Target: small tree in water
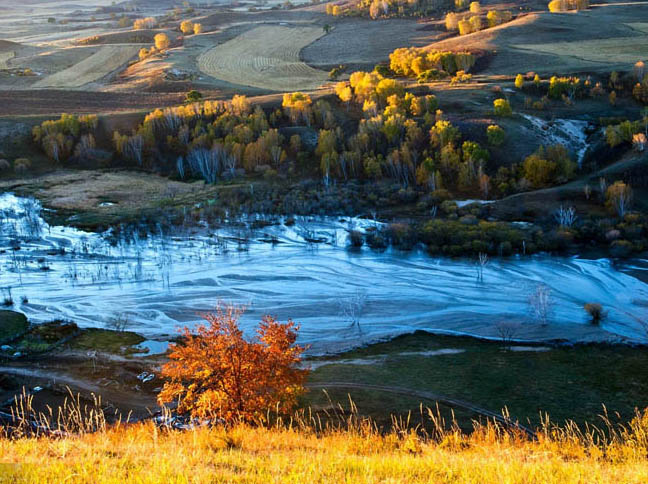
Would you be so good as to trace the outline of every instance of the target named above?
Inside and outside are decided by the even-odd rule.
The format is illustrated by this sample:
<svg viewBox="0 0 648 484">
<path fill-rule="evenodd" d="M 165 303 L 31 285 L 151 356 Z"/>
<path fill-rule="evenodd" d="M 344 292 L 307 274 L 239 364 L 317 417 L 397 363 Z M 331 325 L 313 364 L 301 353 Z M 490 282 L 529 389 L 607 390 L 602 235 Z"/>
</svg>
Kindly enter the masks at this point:
<svg viewBox="0 0 648 484">
<path fill-rule="evenodd" d="M 263 419 L 269 407 L 285 414 L 295 406 L 297 397 L 303 392 L 303 383 L 308 372 L 297 367 L 305 348 L 295 344 L 299 326 L 293 322 L 281 323 L 266 315 L 259 324 L 254 338 L 246 339 L 238 324 L 243 310 L 229 307 L 204 316 L 207 323 L 198 326 L 194 333 L 187 328 L 183 330 L 184 342 L 171 346 L 170 361 L 163 366 L 162 375 L 168 379 L 158 397 L 160 403 L 177 402 L 177 412 L 195 417 L 217 417 L 229 422 L 237 420 L 256 421 Z"/>
<path fill-rule="evenodd" d="M 532 313 L 536 320 L 544 326 L 547 325 L 552 314 L 553 308 L 553 301 L 551 295 L 551 291 L 549 287 L 543 284 L 539 284 L 529 298 L 529 305 Z"/>
</svg>

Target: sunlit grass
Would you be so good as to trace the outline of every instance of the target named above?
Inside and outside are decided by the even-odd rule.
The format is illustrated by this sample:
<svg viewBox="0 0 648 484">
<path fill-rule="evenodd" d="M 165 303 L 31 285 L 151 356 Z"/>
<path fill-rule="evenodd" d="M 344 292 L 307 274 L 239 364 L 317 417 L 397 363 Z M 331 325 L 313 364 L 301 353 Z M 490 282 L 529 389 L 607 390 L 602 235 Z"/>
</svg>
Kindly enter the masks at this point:
<svg viewBox="0 0 648 484">
<path fill-rule="evenodd" d="M 151 422 L 108 426 L 95 418 L 91 424 L 79 416 L 69 420 L 77 432 L 58 437 L 44 436 L 0 437 L 0 482 L 55 483 L 222 483 L 423 483 L 488 484 L 544 483 L 648 483 L 648 413 L 639 414 L 627 426 L 611 426 L 603 419 L 601 429 L 571 425 L 559 428 L 546 422 L 538 431 L 536 439 L 530 439 L 524 434 L 491 424 L 476 425 L 472 434 L 463 433 L 454 425 L 441 422 L 437 412 L 425 410 L 426 430 L 396 419 L 390 432 L 379 432 L 373 423 L 354 413 L 325 422 L 305 411 L 287 421 L 274 419 L 274 424 L 251 426 L 245 424 L 180 431 L 157 426 Z M 79 404 L 69 410 L 78 413 Z"/>
</svg>

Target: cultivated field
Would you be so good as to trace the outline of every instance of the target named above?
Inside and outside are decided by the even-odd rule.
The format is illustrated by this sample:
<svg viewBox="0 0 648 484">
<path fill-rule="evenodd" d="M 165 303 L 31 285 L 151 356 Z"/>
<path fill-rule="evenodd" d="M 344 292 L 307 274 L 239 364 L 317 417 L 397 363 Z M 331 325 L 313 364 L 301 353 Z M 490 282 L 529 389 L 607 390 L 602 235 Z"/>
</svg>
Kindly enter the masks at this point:
<svg viewBox="0 0 648 484">
<path fill-rule="evenodd" d="M 285 26 L 261 26 L 251 30 L 202 54 L 198 59 L 198 66 L 201 71 L 213 77 L 230 83 L 274 90 L 304 90 L 315 89 L 328 79 L 326 73 L 311 67 L 301 61 L 299 55 L 302 48 L 324 35 L 323 28 L 312 26 L 289 27 Z"/>
<path fill-rule="evenodd" d="M 631 22 L 648 14 L 648 2 L 632 4 L 606 4 L 577 13 L 554 14 L 547 12 L 524 14 L 506 24 L 460 37 L 455 37 L 431 44 L 429 48 L 459 50 L 468 49 L 495 53 L 483 73 L 494 75 L 508 75 L 520 72 L 536 71 L 542 75 L 565 74 L 572 72 L 608 72 L 612 70 L 629 70 L 637 60 L 645 60 L 648 55 L 646 24 Z"/>
<path fill-rule="evenodd" d="M 69 68 L 51 75 L 37 82 L 33 87 L 42 88 L 71 88 L 80 87 L 98 80 L 117 70 L 124 65 L 138 53 L 140 46 L 132 45 L 118 45 L 103 47 L 98 51 L 89 57 Z"/>
<path fill-rule="evenodd" d="M 378 63 L 387 60 L 390 53 L 396 48 L 413 46 L 422 47 L 434 41 L 447 34 L 444 27 L 437 23 L 423 23 L 408 19 L 375 20 L 359 19 L 351 18 L 336 22 L 332 31 L 304 48 L 302 52 L 302 59 L 310 65 L 328 70 L 334 66 L 345 65 L 350 68 L 371 69 Z"/>
<path fill-rule="evenodd" d="M 16 90 L 0 90 L 0 116 L 16 116 L 24 114 L 58 116 L 63 113 L 78 114 L 109 113 L 144 110 L 149 111 L 159 107 L 165 107 L 180 104 L 184 97 L 184 93 L 149 93 L 145 92 L 125 93 L 87 91 L 55 90 L 46 89 L 32 90 L 26 89 Z"/>
<path fill-rule="evenodd" d="M 608 66 L 611 61 L 624 63 L 633 64 L 638 60 L 648 58 L 648 36 L 644 37 L 620 37 L 608 39 L 597 39 L 574 42 L 559 42 L 543 44 L 524 44 L 519 46 L 519 48 L 533 50 L 539 52 L 563 56 L 569 56 L 584 60 L 603 63 Z"/>
</svg>

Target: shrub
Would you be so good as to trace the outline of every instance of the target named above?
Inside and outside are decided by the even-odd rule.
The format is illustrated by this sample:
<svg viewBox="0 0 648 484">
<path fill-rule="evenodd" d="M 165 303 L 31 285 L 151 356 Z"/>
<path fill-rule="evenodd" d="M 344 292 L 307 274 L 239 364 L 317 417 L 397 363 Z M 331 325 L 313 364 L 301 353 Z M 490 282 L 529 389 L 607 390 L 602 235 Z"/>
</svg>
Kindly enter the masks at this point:
<svg viewBox="0 0 648 484">
<path fill-rule="evenodd" d="M 11 167 L 11 165 L 8 160 L 4 159 L 0 159 L 0 172 L 4 172 L 9 171 L 9 170 Z"/>
<path fill-rule="evenodd" d="M 30 169 L 32 165 L 30 160 L 26 158 L 19 158 L 14 161 L 14 171 L 17 173 L 22 174 L 26 173 Z"/>
<path fill-rule="evenodd" d="M 195 23 L 193 26 L 193 31 L 194 35 L 197 35 L 203 33 L 203 25 L 200 23 Z"/>
<path fill-rule="evenodd" d="M 575 171 L 575 164 L 570 158 L 566 148 L 562 145 L 555 145 L 545 148 L 541 147 L 534 153 L 525 159 L 523 165 L 524 178 L 535 188 L 546 186 L 558 182 L 564 182 L 571 178 Z"/>
<path fill-rule="evenodd" d="M 138 55 L 140 61 L 142 61 L 149 57 L 149 56 L 153 54 L 154 50 L 152 47 L 150 50 L 146 48 L 141 48 Z"/>
<path fill-rule="evenodd" d="M 555 163 L 549 161 L 536 154 L 533 154 L 526 158 L 523 163 L 524 177 L 534 188 L 538 188 L 549 185 L 555 177 L 556 167 Z"/>
<path fill-rule="evenodd" d="M 524 76 L 521 74 L 517 74 L 514 84 L 517 89 L 522 89 L 524 85 Z"/>
<path fill-rule="evenodd" d="M 191 90 L 186 94 L 185 98 L 185 102 L 188 103 L 195 103 L 200 101 L 203 97 L 201 93 L 199 91 L 195 90 Z"/>
<path fill-rule="evenodd" d="M 471 13 L 478 14 L 481 12 L 481 7 L 479 2 L 478 1 L 474 1 L 470 3 L 469 9 Z"/>
<path fill-rule="evenodd" d="M 494 109 L 494 114 L 498 116 L 512 116 L 512 110 L 508 100 L 501 98 L 493 101 Z"/>
<path fill-rule="evenodd" d="M 351 230 L 349 233 L 348 238 L 350 243 L 352 247 L 357 248 L 361 248 L 364 243 L 364 237 L 362 232 L 357 230 Z"/>
<path fill-rule="evenodd" d="M 181 32 L 185 35 L 190 35 L 194 30 L 194 23 L 188 20 L 185 20 L 181 22 L 180 27 Z"/>
<path fill-rule="evenodd" d="M 159 33 L 155 35 L 154 40 L 155 45 L 156 49 L 160 50 L 161 51 L 168 49 L 170 46 L 170 40 L 168 36 L 163 33 Z"/>
<path fill-rule="evenodd" d="M 493 146 L 500 146 L 505 140 L 506 135 L 504 129 L 497 125 L 489 125 L 486 132 L 488 141 L 489 144 Z"/>
<path fill-rule="evenodd" d="M 591 324 L 599 324 L 607 316 L 607 312 L 603 311 L 603 306 L 599 303 L 588 303 L 584 305 L 584 309 L 589 315 L 591 319 Z"/>
<path fill-rule="evenodd" d="M 487 19 L 489 27 L 494 27 L 503 23 L 510 21 L 512 18 L 512 13 L 509 11 L 500 11 L 490 10 L 487 15 Z"/>
<path fill-rule="evenodd" d="M 622 258 L 628 257 L 633 253 L 633 248 L 632 243 L 627 240 L 617 240 L 612 242 L 610 249 L 610 252 L 613 257 L 617 257 Z"/>
<path fill-rule="evenodd" d="M 456 13 L 452 12 L 449 12 L 446 16 L 445 21 L 445 25 L 447 30 L 456 30 L 458 29 L 458 25 L 459 19 Z"/>
<path fill-rule="evenodd" d="M 576 77 L 563 77 L 551 76 L 548 93 L 549 98 L 560 99 L 564 96 L 568 96 L 570 98 L 574 98 L 580 87 L 580 79 Z"/>
<path fill-rule="evenodd" d="M 451 79 L 451 85 L 462 83 L 470 82 L 472 78 L 472 74 L 465 73 L 465 71 L 461 70 L 460 69 Z"/>
<path fill-rule="evenodd" d="M 567 4 L 567 0 L 551 0 L 553 1 L 549 2 L 548 7 L 549 11 L 553 13 L 567 11 L 568 7 Z"/>
<path fill-rule="evenodd" d="M 157 21 L 155 18 L 151 17 L 146 17 L 148 18 L 138 19 L 134 21 L 133 27 L 135 30 L 150 29 L 155 28 L 157 25 Z"/>
<path fill-rule="evenodd" d="M 366 241 L 367 245 L 373 249 L 377 249 L 379 250 L 387 248 L 387 241 L 383 234 L 377 230 L 367 232 L 366 237 Z"/>
<path fill-rule="evenodd" d="M 471 17 L 470 17 L 469 21 L 471 26 L 471 32 L 476 32 L 481 30 L 482 28 L 482 24 L 481 17 L 476 15 Z"/>
<path fill-rule="evenodd" d="M 472 33 L 472 26 L 470 22 L 467 20 L 463 19 L 458 22 L 458 26 L 459 34 L 462 35 L 466 35 Z"/>
</svg>

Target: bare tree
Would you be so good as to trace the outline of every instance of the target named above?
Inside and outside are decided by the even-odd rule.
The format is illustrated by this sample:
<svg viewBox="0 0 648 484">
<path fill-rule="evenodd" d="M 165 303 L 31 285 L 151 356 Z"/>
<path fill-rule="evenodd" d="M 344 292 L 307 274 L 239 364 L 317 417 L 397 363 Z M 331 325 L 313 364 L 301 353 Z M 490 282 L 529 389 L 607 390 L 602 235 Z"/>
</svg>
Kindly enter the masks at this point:
<svg viewBox="0 0 648 484">
<path fill-rule="evenodd" d="M 92 153 L 96 146 L 95 137 L 91 134 L 86 134 L 81 137 L 75 149 L 75 156 L 81 160 L 84 161 L 92 157 Z"/>
<path fill-rule="evenodd" d="M 554 213 L 554 217 L 561 227 L 565 227 L 567 228 L 572 227 L 575 222 L 577 217 L 575 210 L 573 206 L 565 208 L 561 205 L 559 209 Z"/>
<path fill-rule="evenodd" d="M 599 180 L 599 187 L 601 199 L 601 201 L 604 201 L 606 196 L 607 186 L 608 188 L 607 181 L 604 177 L 600 177 Z"/>
<path fill-rule="evenodd" d="M 543 325 L 547 325 L 553 311 L 553 302 L 550 288 L 544 284 L 539 284 L 529 298 L 529 306 L 535 319 Z"/>
<path fill-rule="evenodd" d="M 361 290 L 359 290 L 349 297 L 339 299 L 340 314 L 346 319 L 351 322 L 352 326 L 360 327 L 360 321 L 364 311 L 367 301 L 367 293 Z"/>
<path fill-rule="evenodd" d="M 127 158 L 136 161 L 139 166 L 142 166 L 143 160 L 142 152 L 143 148 L 143 139 L 141 135 L 134 135 L 129 137 L 128 137 L 123 146 L 123 155 Z"/>
<path fill-rule="evenodd" d="M 219 150 L 215 149 L 210 150 L 203 148 L 196 148 L 190 152 L 187 158 L 187 161 L 193 174 L 200 175 L 208 183 L 215 183 L 221 170 L 220 162 L 221 158 Z"/>
<path fill-rule="evenodd" d="M 503 321 L 496 324 L 496 329 L 501 339 L 505 349 L 510 349 L 512 341 L 514 340 L 517 334 L 520 329 L 520 325 L 517 323 L 507 321 Z"/>
<path fill-rule="evenodd" d="M 114 331 L 120 332 L 124 332 L 129 325 L 130 327 L 130 321 L 125 313 L 120 313 L 110 318 L 106 323 L 106 326 Z"/>
<path fill-rule="evenodd" d="M 488 254 L 480 252 L 478 258 L 478 279 L 483 282 L 483 271 L 485 267 L 489 262 Z"/>
<path fill-rule="evenodd" d="M 281 156 L 283 151 L 281 147 L 276 145 L 270 148 L 270 155 L 271 159 L 275 166 L 278 166 L 281 160 Z"/>
<path fill-rule="evenodd" d="M 234 154 L 230 153 L 225 153 L 223 160 L 223 165 L 224 169 L 228 171 L 231 178 L 234 178 L 236 171 L 237 162 L 238 162 L 237 158 Z"/>
<path fill-rule="evenodd" d="M 179 156 L 176 162 L 177 171 L 180 178 L 183 179 L 185 178 L 185 174 L 184 161 L 182 156 Z"/>
<path fill-rule="evenodd" d="M 633 201 L 633 191 L 629 185 L 620 181 L 618 181 L 607 188 L 607 198 L 609 203 L 616 211 L 619 217 L 623 218 L 630 209 Z"/>
</svg>

